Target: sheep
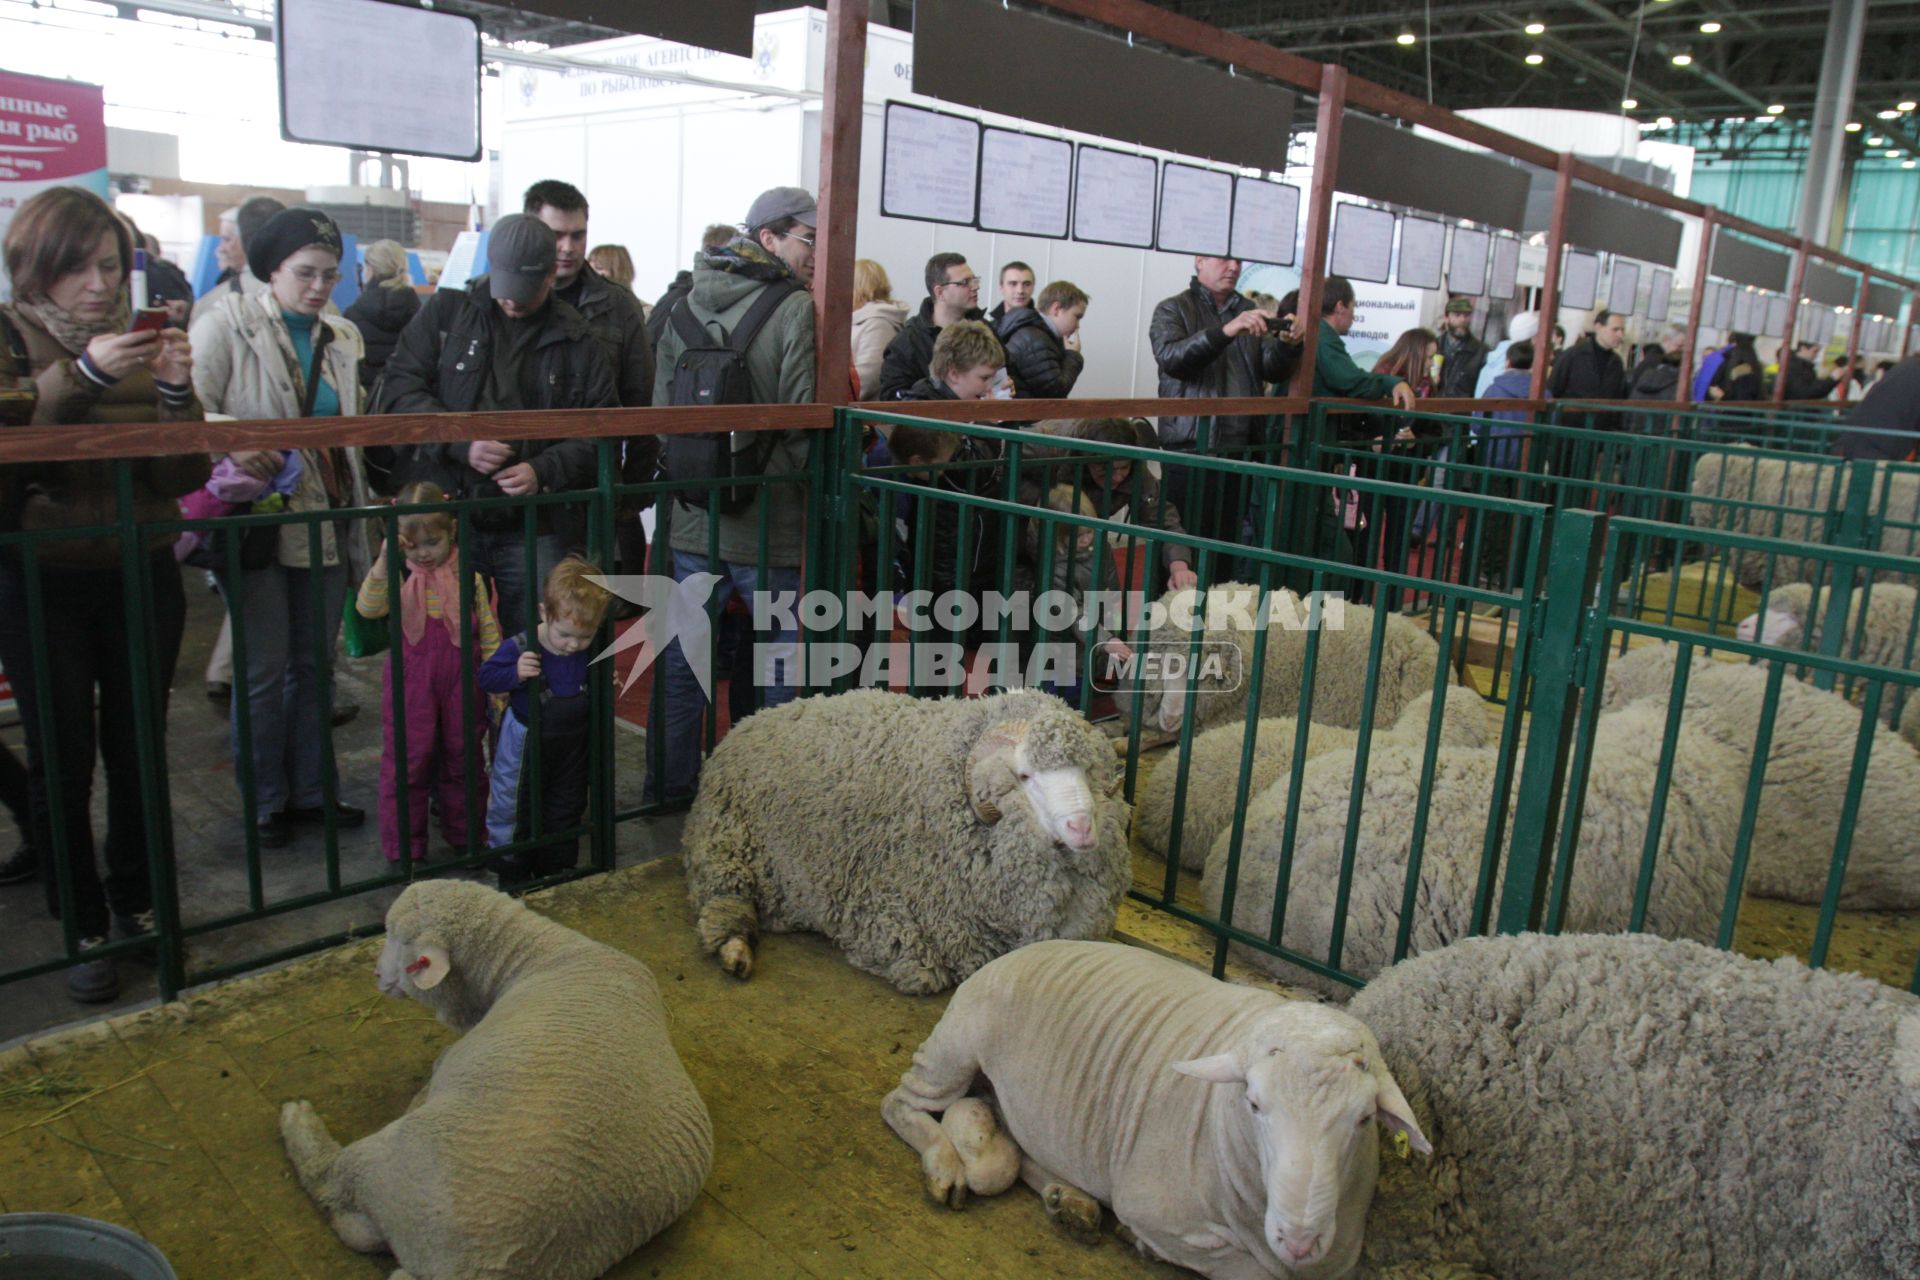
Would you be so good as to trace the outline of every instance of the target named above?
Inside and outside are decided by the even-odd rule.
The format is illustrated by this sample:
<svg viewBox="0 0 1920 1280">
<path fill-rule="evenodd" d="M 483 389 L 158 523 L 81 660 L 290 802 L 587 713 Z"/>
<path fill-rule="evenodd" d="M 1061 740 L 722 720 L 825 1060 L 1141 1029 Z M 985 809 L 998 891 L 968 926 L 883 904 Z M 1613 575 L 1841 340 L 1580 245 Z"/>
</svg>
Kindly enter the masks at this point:
<svg viewBox="0 0 1920 1280">
<path fill-rule="evenodd" d="M 750 976 L 759 931 L 815 930 L 833 939 L 854 966 L 878 975 L 906 994 L 939 993 L 1005 951 L 1044 938 L 1106 936 L 1131 876 L 1126 802 L 1115 795 L 1123 780 L 1108 739 L 1057 698 L 1032 690 L 972 699 L 922 700 L 875 689 L 805 699 L 757 714 L 735 726 L 707 761 L 684 834 L 685 871 L 700 944 L 738 978 Z"/>
<path fill-rule="evenodd" d="M 1823 902 L 1863 715 L 1840 694 L 1797 681 L 1784 680 L 1775 712 L 1744 889 L 1756 896 L 1806 904 Z M 1839 903 L 1845 909 L 1913 910 L 1920 904 L 1920 755 L 1896 733 L 1875 725 Z M 1767 667 L 1719 662 L 1697 654 L 1687 689 L 1683 725 L 1709 735 L 1749 762 L 1758 738 L 1769 673 Z M 1675 676 L 1678 649 L 1670 644 L 1638 648 L 1609 664 L 1601 706 L 1647 705 L 1664 714 Z M 1745 763 L 1716 783 L 1738 803 L 1743 800 L 1749 774 Z"/>
<path fill-rule="evenodd" d="M 1451 1261 L 1514 1280 L 1650 1277 L 1892 1280 L 1920 1276 L 1920 1000 L 1880 983 L 1850 974 L 1808 970 L 1793 958 L 1763 961 L 1645 936 L 1520 936 L 1467 940 L 1389 969 L 1355 997 L 1347 1010 L 1373 1028 L 1435 1152 L 1427 1161 L 1388 1161 L 1367 1220 L 1362 1277 Z"/>
<path fill-rule="evenodd" d="M 1245 725 L 1236 719 L 1196 735 L 1192 741 L 1181 830 L 1180 863 L 1183 870 L 1200 872 L 1218 833 L 1227 829 L 1245 803 L 1238 789 Z M 1448 685 L 1440 727 L 1441 743 L 1485 747 L 1499 742 L 1504 710 L 1488 703 L 1468 686 Z M 1133 830 L 1145 848 L 1164 857 L 1170 842 L 1175 792 L 1179 776 L 1179 758 L 1170 754 L 1154 768 L 1137 800 Z M 1292 717 L 1269 717 L 1258 722 L 1254 759 L 1244 796 L 1253 798 L 1290 773 L 1299 721 Z M 1383 735 L 1424 744 L 1432 714 L 1432 690 L 1409 702 Z M 1356 745 L 1357 730 L 1314 723 L 1305 744 L 1307 758 Z"/>
<path fill-rule="evenodd" d="M 1379 1164 L 1377 1124 L 1403 1134 L 1418 1151 L 1430 1149 L 1366 1024 L 1338 1009 L 1220 982 L 1184 964 L 1117 943 L 1053 941 L 1031 945 L 992 961 L 962 984 L 881 1109 L 887 1124 L 920 1155 L 924 1186 L 935 1203 L 962 1208 L 975 1170 L 932 1117 L 967 1105 L 975 1084 L 989 1081 L 998 1124 L 1019 1152 L 1019 1173 L 1057 1224 L 1084 1238 L 1097 1238 L 1104 1202 L 1141 1252 L 1214 1277 L 1342 1277 L 1354 1266 Z"/>
<path fill-rule="evenodd" d="M 1564 921 L 1567 930 L 1609 931 L 1627 928 L 1650 815 L 1666 713 L 1653 704 L 1636 704 L 1601 717 L 1594 740 Z M 1741 768 L 1741 752 L 1697 728 L 1683 726 L 1677 743 L 1644 926 L 1657 935 L 1705 940 L 1714 938 L 1730 873 L 1742 797 L 1726 783 Z M 1377 739 L 1369 748 L 1339 968 L 1364 980 L 1393 964 L 1420 792 L 1423 751 L 1419 744 Z M 1436 755 L 1409 946 L 1412 955 L 1432 951 L 1471 934 L 1485 839 L 1493 813 L 1500 750 L 1442 746 Z M 1332 751 L 1307 763 L 1296 814 L 1296 832 L 1281 944 L 1318 961 L 1329 955 L 1356 758 L 1353 751 Z M 1288 809 L 1285 779 L 1256 800 L 1247 812 L 1232 918 L 1237 927 L 1263 936 L 1269 932 Z M 1302 971 L 1276 956 L 1235 944 L 1239 959 L 1331 999 L 1346 999 L 1352 990 L 1345 983 Z M 1202 901 L 1218 918 L 1223 901 L 1229 840 L 1224 833 L 1211 848 L 1201 886 Z M 1520 798 L 1515 787 L 1502 830 L 1509 837 Z M 1495 895 L 1503 887 L 1509 852 L 1502 847 Z"/>
<path fill-rule="evenodd" d="M 1150 652 L 1187 655 L 1195 630 L 1201 627 L 1201 666 L 1193 676 L 1170 665 L 1148 671 L 1140 714 L 1164 733 L 1178 733 L 1185 717 L 1188 688 L 1194 688 L 1195 731 L 1243 716 L 1248 702 L 1241 677 L 1252 670 L 1255 635 L 1262 627 L 1267 632 L 1259 712 L 1264 716 L 1294 715 L 1300 706 L 1311 602 L 1281 587 L 1270 591 L 1266 618 L 1257 619 L 1258 587 L 1229 582 L 1209 588 L 1202 605 L 1197 589 L 1170 591 L 1152 606 L 1156 618 L 1147 642 Z M 1375 615 L 1369 607 L 1347 604 L 1335 596 L 1322 600 L 1311 718 L 1318 723 L 1353 729 L 1361 724 Z M 1409 702 L 1433 689 L 1440 651 L 1431 635 L 1400 614 L 1388 614 L 1384 627 L 1372 721 L 1390 725 Z M 1134 698 L 1123 693 L 1117 700 L 1130 715 Z"/>
<path fill-rule="evenodd" d="M 1916 589 L 1896 583 L 1874 584 L 1862 616 L 1861 591 L 1856 588 L 1848 605 L 1841 657 L 1894 670 L 1920 670 L 1920 636 L 1914 631 Z M 1816 606 L 1811 583 L 1795 583 L 1774 589 L 1762 603 L 1762 609 L 1739 623 L 1736 634 L 1742 640 L 1816 653 L 1822 643 L 1829 588 L 1822 589 Z M 1889 685 L 1883 694 L 1883 714 L 1909 744 L 1920 750 L 1920 692 L 1907 686 Z"/>
<path fill-rule="evenodd" d="M 1687 521 L 1695 527 L 1729 531 L 1811 546 L 1826 545 L 1829 512 L 1841 505 L 1833 486 L 1847 483 L 1848 472 L 1831 459 L 1738 449 L 1702 452 L 1694 462 L 1690 488 L 1694 500 L 1687 504 Z M 1913 530 L 1920 515 L 1920 474 L 1876 472 L 1869 509 L 1880 527 L 1878 551 L 1912 557 L 1916 552 Z M 1817 559 L 1756 549 L 1732 548 L 1727 551 L 1737 582 L 1757 590 L 1769 580 L 1786 583 L 1811 577 L 1824 563 Z M 1920 574 L 1896 576 L 1892 581 L 1920 584 Z"/>
<path fill-rule="evenodd" d="M 438 880 L 413 883 L 392 904 L 376 973 L 382 992 L 419 1001 L 464 1036 L 444 1051 L 407 1113 L 342 1149 L 308 1101 L 286 1102 L 279 1119 L 285 1146 L 299 1180 L 345 1243 L 361 1252 L 390 1251 L 401 1265 L 392 1280 L 586 1280 L 600 1275 L 678 1218 L 693 1204 L 712 1165 L 712 1130 L 707 1110 L 672 1047 L 666 1012 L 653 977 L 641 962 L 542 917 L 508 896 L 473 882 Z"/>
</svg>

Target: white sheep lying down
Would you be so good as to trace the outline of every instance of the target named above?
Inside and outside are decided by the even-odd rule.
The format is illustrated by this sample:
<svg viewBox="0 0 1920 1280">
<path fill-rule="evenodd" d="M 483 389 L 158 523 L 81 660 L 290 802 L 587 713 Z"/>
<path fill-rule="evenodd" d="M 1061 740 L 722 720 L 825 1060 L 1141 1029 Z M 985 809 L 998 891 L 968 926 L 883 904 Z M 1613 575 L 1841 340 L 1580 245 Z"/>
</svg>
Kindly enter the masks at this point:
<svg viewBox="0 0 1920 1280">
<path fill-rule="evenodd" d="M 692 1205 L 711 1167 L 712 1141 L 708 1112 L 674 1051 L 658 987 L 641 962 L 537 915 L 508 896 L 472 882 L 435 880 L 410 885 L 391 906 L 376 975 L 383 992 L 420 1001 L 464 1036 L 445 1050 L 405 1115 L 342 1149 L 307 1101 L 288 1102 L 281 1112 L 281 1131 L 297 1176 L 344 1242 L 362 1252 L 390 1251 L 401 1265 L 392 1280 L 592 1280 L 661 1231 Z"/>
<path fill-rule="evenodd" d="M 1469 940 L 1393 967 L 1355 997 L 1348 1010 L 1374 1029 L 1434 1151 L 1431 1160 L 1387 1161 L 1367 1222 L 1362 1277 L 1458 1263 L 1511 1280 L 1614 1280 L 1619 1277 L 1683 1277 L 1687 1280 L 1907 1280 L 1920 1275 L 1920 1000 L 1867 978 L 1805 968 L 1792 958 L 1765 962 L 1648 936 L 1524 936 Z"/>
<path fill-rule="evenodd" d="M 1266 615 L 1260 614 L 1258 586 L 1229 582 L 1209 588 L 1202 602 L 1196 589 L 1167 592 L 1156 604 L 1164 616 L 1148 636 L 1150 650 L 1187 653 L 1196 627 L 1203 627 L 1202 650 L 1222 652 L 1230 645 L 1240 650 L 1239 666 L 1230 671 L 1202 668 L 1195 679 L 1169 667 L 1154 671 L 1141 697 L 1141 714 L 1147 725 L 1168 733 L 1178 733 L 1185 718 L 1188 687 L 1194 687 L 1195 732 L 1228 719 L 1243 720 L 1248 696 L 1241 678 L 1254 670 L 1252 661 L 1256 632 L 1264 627 L 1267 637 L 1263 658 L 1260 709 L 1261 716 L 1297 715 L 1302 690 L 1312 602 L 1280 587 L 1270 591 Z M 1317 723 L 1355 729 L 1361 723 L 1375 616 L 1372 608 L 1333 600 L 1324 603 L 1315 664 L 1311 718 Z M 1432 637 L 1405 616 L 1388 614 L 1381 642 L 1373 723 L 1393 724 L 1407 704 L 1433 689 L 1440 650 Z M 1133 697 L 1125 692 L 1117 698 L 1123 714 L 1132 715 Z"/>
<path fill-rule="evenodd" d="M 1852 593 L 1846 617 L 1841 657 L 1895 670 L 1920 670 L 1920 633 L 1915 633 L 1915 588 L 1897 583 L 1875 584 L 1870 593 L 1857 589 Z M 1774 589 L 1763 602 L 1761 610 L 1738 624 L 1737 635 L 1742 640 L 1816 653 L 1821 646 L 1830 588 L 1822 588 L 1816 604 L 1811 583 L 1795 583 Z M 1920 689 L 1899 686 L 1889 683 L 1882 692 L 1882 715 L 1909 744 L 1920 750 Z"/>
<path fill-rule="evenodd" d="M 1183 870 L 1200 871 L 1217 836 L 1229 829 L 1237 811 L 1244 807 L 1238 787 L 1245 726 L 1238 718 L 1197 734 L 1192 741 L 1181 829 L 1180 863 Z M 1499 743 L 1504 709 L 1486 701 L 1468 686 L 1449 685 L 1440 712 L 1440 742 L 1451 745 L 1490 746 Z M 1156 765 L 1139 795 L 1134 814 L 1134 833 L 1146 849 L 1164 857 L 1169 846 L 1179 769 L 1177 752 L 1170 752 Z M 1290 775 L 1299 725 L 1295 717 L 1270 717 L 1258 721 L 1254 760 L 1244 796 L 1257 797 Z M 1406 704 L 1399 717 L 1376 736 L 1423 745 L 1433 717 L 1432 690 Z M 1353 748 L 1358 730 L 1316 723 L 1309 723 L 1304 755 L 1309 759 L 1329 751 Z"/>
<path fill-rule="evenodd" d="M 1568 931 L 1609 932 L 1627 928 L 1652 805 L 1665 712 L 1658 706 L 1637 704 L 1599 718 L 1563 924 Z M 1662 936 L 1711 940 L 1717 931 L 1738 827 L 1741 792 L 1728 781 L 1740 775 L 1741 753 L 1701 730 L 1684 724 L 1678 739 L 1644 928 Z M 1340 969 L 1366 980 L 1393 964 L 1425 754 L 1419 744 L 1375 740 L 1366 767 Z M 1470 934 L 1500 755 L 1497 749 L 1442 746 L 1436 754 L 1408 954 L 1432 952 Z M 1351 750 L 1330 752 L 1308 762 L 1299 801 L 1282 945 L 1324 963 L 1329 953 L 1356 759 Z M 1264 935 L 1270 930 L 1287 814 L 1284 778 L 1249 806 L 1231 920 L 1240 929 Z M 1236 958 L 1332 999 L 1346 999 L 1353 989 L 1237 943 Z M 1229 833 L 1215 839 L 1201 884 L 1202 902 L 1218 916 L 1225 890 Z M 1510 841 L 1519 798 L 1517 759 L 1502 841 Z M 1496 904 L 1510 860 L 1503 846 L 1493 891 Z"/>
<path fill-rule="evenodd" d="M 1109 934 L 1131 874 L 1126 803 L 1115 795 L 1123 781 L 1109 740 L 1060 699 L 1031 690 L 971 699 L 919 699 L 874 689 L 805 699 L 755 714 L 730 731 L 706 764 L 683 837 L 687 882 L 702 947 L 716 953 L 735 976 L 749 976 L 759 931 L 818 930 L 841 947 L 850 962 L 910 994 L 941 992 L 1000 954 L 1033 941 L 1058 937 L 1091 938 Z"/>
<path fill-rule="evenodd" d="M 1123 945 L 1052 941 L 1028 946 L 994 961 L 962 984 L 881 1111 L 888 1124 L 921 1155 L 926 1189 L 935 1200 L 959 1208 L 969 1189 L 988 1195 L 1009 1186 L 1013 1161 L 1055 1220 L 1083 1235 L 1098 1230 L 1101 1203 L 1109 1205 L 1142 1252 L 1213 1277 L 1338 1277 L 1353 1268 L 1379 1164 L 1377 1124 L 1404 1132 L 1422 1152 L 1428 1146 L 1366 1025 L 1336 1009 L 1218 982 L 1192 967 Z M 982 1140 L 988 1120 L 967 1098 L 989 1080 L 1000 1133 Z"/>
<path fill-rule="evenodd" d="M 1757 896 L 1815 905 L 1824 899 L 1863 713 L 1839 693 L 1785 678 L 1774 717 L 1744 890 Z M 1856 816 L 1839 905 L 1847 909 L 1912 910 L 1920 904 L 1920 755 L 1896 733 L 1876 725 Z M 1681 723 L 1713 737 L 1748 761 L 1757 742 L 1769 671 L 1767 667 L 1716 661 L 1696 651 Z M 1602 708 L 1644 703 L 1664 713 L 1676 673 L 1677 646 L 1651 644 L 1610 660 L 1604 685 Z M 1749 775 L 1744 767 L 1717 783 L 1738 805 L 1743 801 Z"/>
</svg>

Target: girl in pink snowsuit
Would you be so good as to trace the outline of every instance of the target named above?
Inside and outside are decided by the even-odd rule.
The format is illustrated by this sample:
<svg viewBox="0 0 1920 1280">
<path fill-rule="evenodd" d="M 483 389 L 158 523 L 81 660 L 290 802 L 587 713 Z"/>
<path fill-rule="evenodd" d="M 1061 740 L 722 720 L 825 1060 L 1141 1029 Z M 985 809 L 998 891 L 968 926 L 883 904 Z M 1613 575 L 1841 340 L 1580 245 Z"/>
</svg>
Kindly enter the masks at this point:
<svg viewBox="0 0 1920 1280">
<path fill-rule="evenodd" d="M 397 538 L 407 564 L 407 578 L 401 589 L 400 627 L 391 640 L 401 665 L 405 713 L 405 758 L 406 812 L 411 860 L 425 862 L 430 793 L 436 796 L 443 835 L 458 857 L 467 851 L 468 836 L 464 765 L 469 742 L 478 752 L 485 728 L 485 698 L 476 689 L 470 701 L 465 697 L 455 521 L 451 513 L 433 512 L 399 516 L 396 523 Z M 381 847 L 390 863 L 401 860 L 399 774 L 394 727 L 392 658 L 383 671 L 383 754 L 379 798 Z M 468 620 L 475 667 L 497 650 L 502 639 L 483 577 L 476 573 L 472 591 L 472 615 Z M 384 545 L 358 592 L 355 606 L 366 619 L 389 616 L 387 553 Z M 445 502 L 446 494 L 435 484 L 424 482 L 407 486 L 395 499 L 402 506 Z M 484 803 L 485 769 L 480 761 L 481 793 Z"/>
</svg>

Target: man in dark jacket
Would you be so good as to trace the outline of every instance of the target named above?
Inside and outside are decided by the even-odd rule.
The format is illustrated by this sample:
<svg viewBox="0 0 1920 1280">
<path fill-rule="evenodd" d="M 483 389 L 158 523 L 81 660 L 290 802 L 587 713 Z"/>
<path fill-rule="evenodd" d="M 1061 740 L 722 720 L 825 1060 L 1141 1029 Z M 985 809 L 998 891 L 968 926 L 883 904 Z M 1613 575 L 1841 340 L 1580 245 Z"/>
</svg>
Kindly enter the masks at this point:
<svg viewBox="0 0 1920 1280">
<path fill-rule="evenodd" d="M 1629 399 L 1651 401 L 1674 401 L 1678 387 L 1679 367 L 1686 343 L 1686 328 L 1675 324 L 1666 330 L 1657 344 L 1650 345 L 1629 380 Z"/>
<path fill-rule="evenodd" d="M 928 260 L 925 277 L 929 297 L 892 340 L 884 352 L 877 399 L 895 399 L 928 374 L 933 349 L 942 327 L 962 319 L 980 320 L 984 318 L 977 305 L 980 281 L 962 254 L 937 253 Z"/>
<path fill-rule="evenodd" d="M 1592 331 L 1555 358 L 1547 385 L 1549 397 L 1558 400 L 1611 400 L 1627 398 L 1629 387 L 1626 370 L 1619 352 L 1625 336 L 1624 316 L 1602 308 L 1595 315 Z M 1618 416 L 1613 414 L 1576 414 L 1563 417 L 1567 425 L 1602 430 L 1618 428 Z"/>
<path fill-rule="evenodd" d="M 1437 341 L 1442 360 L 1438 395 L 1444 398 L 1473 398 L 1488 354 L 1487 344 L 1473 334 L 1471 328 L 1474 304 L 1470 298 L 1456 297 L 1447 304 L 1444 317 L 1445 323 Z"/>
<path fill-rule="evenodd" d="M 524 215 L 509 215 L 494 226 L 488 245 L 489 272 L 462 289 L 440 288 L 404 330 L 388 364 L 379 412 L 432 413 L 613 407 L 618 403 L 614 369 L 606 350 L 578 311 L 554 295 L 555 237 L 542 222 Z M 591 439 L 417 445 L 402 452 L 396 482 L 433 479 L 451 494 L 468 498 L 517 497 L 589 487 L 595 479 L 595 449 Z M 496 587 L 503 627 L 512 632 L 528 625 L 527 605 L 567 549 L 564 525 L 542 507 L 534 582 L 527 582 L 518 511 L 493 509 L 473 513 L 474 536 L 465 551 Z"/>
<path fill-rule="evenodd" d="M 1085 364 L 1082 353 L 1068 346 L 1078 333 L 1089 303 L 1088 295 L 1069 281 L 1054 281 L 1041 292 L 1035 306 L 1008 310 L 996 330 L 1003 345 L 1016 399 L 1068 398 Z"/>
<path fill-rule="evenodd" d="M 656 351 L 673 305 L 692 291 L 693 271 L 682 269 L 656 303 L 646 322 L 647 333 L 653 347 Z M 700 250 L 704 253 L 722 249 L 738 234 L 737 229 L 726 224 L 711 224 L 703 231 Z"/>
<path fill-rule="evenodd" d="M 1198 256 L 1188 289 L 1159 302 L 1151 316 L 1149 338 L 1159 372 L 1158 393 L 1161 398 L 1257 397 L 1266 394 L 1267 383 L 1284 383 L 1298 367 L 1301 326 L 1271 332 L 1267 316 L 1235 289 L 1243 264 L 1234 258 Z M 1245 500 L 1242 478 L 1175 465 L 1166 468 L 1165 486 L 1169 500 L 1188 517 L 1188 528 L 1199 536 L 1235 542 L 1241 541 Z M 1211 456 L 1240 452 L 1265 439 L 1265 418 L 1254 416 L 1214 417 L 1209 448 Z M 1162 447 L 1177 452 L 1194 451 L 1201 419 L 1184 415 L 1160 418 L 1158 428 Z"/>
<path fill-rule="evenodd" d="M 1896 460 L 1910 456 L 1920 438 L 1920 354 L 1903 359 L 1884 375 L 1847 414 L 1846 424 L 1853 429 L 1839 436 L 1833 452 L 1846 459 Z"/>
<path fill-rule="evenodd" d="M 998 332 L 1008 312 L 1032 305 L 1036 278 L 1032 268 L 1027 264 L 1017 260 L 1006 263 L 1001 269 L 999 277 L 999 301 L 986 315 L 986 320 Z"/>
<path fill-rule="evenodd" d="M 1786 380 L 1786 399 L 1790 401 L 1827 399 L 1839 383 L 1840 377 L 1820 378 L 1816 363 L 1822 344 L 1816 341 L 1808 340 L 1795 343 L 1784 376 Z"/>
</svg>

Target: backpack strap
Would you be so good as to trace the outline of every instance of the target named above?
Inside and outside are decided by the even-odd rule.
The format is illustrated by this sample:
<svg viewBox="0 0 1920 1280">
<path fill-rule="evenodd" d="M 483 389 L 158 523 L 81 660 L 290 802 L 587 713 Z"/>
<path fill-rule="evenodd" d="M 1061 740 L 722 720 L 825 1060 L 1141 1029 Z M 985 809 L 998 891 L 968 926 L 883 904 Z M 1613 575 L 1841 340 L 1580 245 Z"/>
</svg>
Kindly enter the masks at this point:
<svg viewBox="0 0 1920 1280">
<path fill-rule="evenodd" d="M 742 318 L 731 335 L 729 345 L 743 356 L 760 330 L 786 298 L 799 289 L 799 284 L 789 280 L 783 280 L 767 286 Z"/>
<path fill-rule="evenodd" d="M 688 295 L 682 294 L 670 307 L 669 322 L 682 339 L 684 346 L 689 347 L 710 345 L 712 339 L 703 326 L 692 314 Z"/>
</svg>

